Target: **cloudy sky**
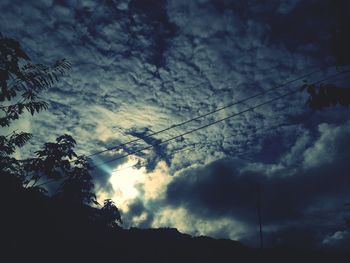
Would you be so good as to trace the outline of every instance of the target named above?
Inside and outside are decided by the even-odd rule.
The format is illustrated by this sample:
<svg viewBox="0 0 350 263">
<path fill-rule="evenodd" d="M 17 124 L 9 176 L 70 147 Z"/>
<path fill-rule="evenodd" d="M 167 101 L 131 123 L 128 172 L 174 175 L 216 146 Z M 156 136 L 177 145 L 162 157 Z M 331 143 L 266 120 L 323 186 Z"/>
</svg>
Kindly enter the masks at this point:
<svg viewBox="0 0 350 263">
<path fill-rule="evenodd" d="M 122 211 L 125 227 L 175 227 L 185 233 L 240 240 L 246 244 L 256 246 L 258 241 L 256 204 L 257 200 L 256 184 L 261 184 L 261 202 L 265 244 L 271 246 L 282 244 L 316 247 L 342 247 L 350 243 L 350 232 L 344 227 L 345 203 L 350 201 L 350 163 L 350 126 L 349 109 L 338 106 L 320 111 L 309 110 L 306 105 L 307 93 L 301 92 L 278 100 L 163 144 L 158 143 L 250 108 L 294 90 L 302 85 L 304 79 L 311 83 L 336 73 L 335 60 L 330 47 L 331 32 L 339 26 L 333 1 L 260 0 L 70 0 L 2 0 L 0 21 L 2 34 L 17 39 L 34 62 L 48 64 L 64 57 L 72 63 L 72 70 L 59 83 L 43 94 L 50 104 L 49 110 L 33 117 L 28 116 L 15 123 L 15 128 L 32 132 L 34 136 L 26 151 L 33 152 L 45 142 L 65 133 L 72 135 L 78 142 L 77 153 L 87 155 L 133 140 L 139 139 L 136 143 L 128 144 L 116 151 L 109 151 L 93 157 L 96 166 L 94 176 L 99 200 L 111 197 Z M 294 79 L 299 80 L 271 92 L 153 136 L 151 134 L 254 95 Z M 103 162 L 151 145 L 154 148 L 108 163 Z M 350 80 L 350 76 L 344 74 L 326 82 L 344 86 Z M 316 72 L 306 77 L 300 77 L 311 72 Z"/>
</svg>

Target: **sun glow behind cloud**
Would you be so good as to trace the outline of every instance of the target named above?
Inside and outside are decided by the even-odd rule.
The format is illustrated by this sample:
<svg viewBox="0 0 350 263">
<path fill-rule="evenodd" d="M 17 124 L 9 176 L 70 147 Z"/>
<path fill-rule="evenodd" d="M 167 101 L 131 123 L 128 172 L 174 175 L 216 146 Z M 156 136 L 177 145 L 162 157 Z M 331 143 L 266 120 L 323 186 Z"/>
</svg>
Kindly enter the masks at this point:
<svg viewBox="0 0 350 263">
<path fill-rule="evenodd" d="M 99 203 L 103 203 L 103 199 L 111 198 L 122 212 L 127 213 L 129 209 L 129 205 L 133 203 L 135 199 L 140 198 L 146 202 L 150 200 L 161 199 L 163 198 L 168 184 L 174 179 L 168 173 L 168 168 L 165 162 L 159 162 L 154 170 L 154 171 L 147 173 L 146 168 L 142 167 L 137 169 L 134 165 L 138 162 L 134 158 L 130 158 L 128 161 L 118 166 L 111 172 L 111 176 L 109 180 L 110 184 L 112 185 L 113 193 L 109 193 L 102 190 L 97 194 Z"/>
<path fill-rule="evenodd" d="M 136 186 L 143 178 L 146 173 L 146 169 L 142 168 L 138 169 L 134 167 L 135 161 L 129 159 L 129 161 L 119 166 L 118 166 L 116 170 L 112 172 L 112 174 L 110 178 L 110 182 L 114 190 L 114 194 L 112 198 L 118 207 L 123 210 L 127 210 L 126 204 L 140 195 L 140 193 Z"/>
<path fill-rule="evenodd" d="M 128 161 L 114 168 L 112 172 L 109 181 L 114 191 L 109 193 L 102 190 L 98 195 L 99 202 L 102 203 L 103 199 L 110 198 L 113 200 L 122 213 L 122 216 L 127 223 L 124 227 L 140 227 L 144 226 L 156 228 L 163 227 L 175 227 L 181 232 L 190 234 L 195 236 L 204 235 L 208 235 L 219 238 L 221 233 L 232 239 L 239 239 L 243 238 L 249 227 L 242 222 L 227 217 L 223 217 L 218 219 L 211 218 L 203 219 L 197 216 L 186 208 L 182 207 L 178 208 L 167 205 L 163 202 L 166 200 L 166 192 L 169 184 L 176 179 L 179 175 L 169 176 L 169 168 L 164 161 L 159 162 L 153 172 L 147 172 L 144 167 L 138 169 L 134 166 L 138 161 L 130 156 Z M 143 210 L 139 213 L 135 213 L 133 206 L 141 200 Z M 144 224 L 150 221 L 150 225 Z"/>
</svg>

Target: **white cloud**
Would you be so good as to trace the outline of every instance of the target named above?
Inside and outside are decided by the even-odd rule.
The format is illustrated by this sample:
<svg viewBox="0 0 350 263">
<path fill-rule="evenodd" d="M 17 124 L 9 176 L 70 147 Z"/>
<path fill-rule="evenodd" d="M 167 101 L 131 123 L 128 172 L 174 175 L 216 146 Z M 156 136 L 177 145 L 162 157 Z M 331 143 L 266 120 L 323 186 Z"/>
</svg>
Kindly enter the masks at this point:
<svg viewBox="0 0 350 263">
<path fill-rule="evenodd" d="M 170 207 L 164 207 L 155 213 L 154 218 L 151 226 L 156 228 L 163 227 L 172 227 L 176 228 L 181 232 L 190 234 L 194 236 L 212 236 L 218 238 L 225 236 L 234 240 L 238 240 L 242 238 L 247 232 L 248 226 L 231 218 L 212 219 L 204 218 L 197 217 L 190 212 L 184 208 L 179 208 L 175 209 Z"/>
<path fill-rule="evenodd" d="M 329 164 L 333 162 L 337 158 L 339 158 L 339 153 L 340 155 L 343 147 L 347 147 L 339 144 L 346 142 L 350 132 L 350 123 L 347 123 L 341 126 L 336 126 L 331 124 L 323 123 L 318 126 L 318 130 L 320 135 L 319 139 L 303 153 L 304 160 L 303 164 L 304 168 L 318 167 L 321 164 Z"/>
<path fill-rule="evenodd" d="M 322 244 L 327 245 L 336 245 L 336 243 L 340 242 L 344 239 L 350 235 L 348 231 L 336 231 L 336 232 L 330 235 L 326 236 L 322 242 Z"/>
</svg>

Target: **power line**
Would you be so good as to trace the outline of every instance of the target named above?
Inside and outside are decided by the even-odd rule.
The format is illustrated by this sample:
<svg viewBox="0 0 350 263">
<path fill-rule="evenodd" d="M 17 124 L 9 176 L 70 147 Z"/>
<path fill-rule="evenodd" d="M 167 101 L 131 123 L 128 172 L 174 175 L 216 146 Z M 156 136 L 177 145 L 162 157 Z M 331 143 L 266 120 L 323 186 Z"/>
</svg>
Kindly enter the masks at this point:
<svg viewBox="0 0 350 263">
<path fill-rule="evenodd" d="M 167 155 L 167 157 L 173 156 L 174 155 L 180 152 L 188 151 L 192 149 L 197 147 L 199 144 L 201 149 L 202 148 L 206 145 L 212 145 L 209 143 L 197 142 L 193 142 L 195 143 L 188 144 L 184 147 L 173 152 Z M 276 124 L 265 127 L 259 127 L 259 128 L 255 130 L 255 132 L 259 130 L 264 131 L 268 131 L 288 124 L 284 122 L 283 122 Z M 125 170 L 137 166 L 137 163 L 126 167 L 113 169 L 112 172 L 117 172 Z M 36 185 L 34 186 L 38 187 L 53 183 L 58 181 L 55 179 L 51 179 Z M 244 134 L 246 133 L 242 131 L 238 133 L 233 134 L 236 136 L 240 134 Z M 138 167 L 144 167 L 147 165 L 141 165 Z M 63 178 L 60 179 L 64 179 L 64 176 Z M 291 123 L 294 124 L 296 123 Z"/>
<path fill-rule="evenodd" d="M 229 116 L 225 118 L 206 125 L 200 127 L 194 130 L 191 130 L 187 132 L 160 142 L 155 145 L 152 145 L 138 150 L 116 158 L 106 161 L 108 162 L 103 162 L 92 167 L 92 168 L 97 167 L 105 163 L 107 163 L 121 159 L 133 154 L 140 152 L 147 149 L 153 148 L 153 147 L 167 142 L 183 136 L 196 131 L 210 126 L 225 120 L 244 113 L 255 108 L 265 105 L 271 102 L 293 94 L 299 92 L 299 87 L 297 90 L 289 92 L 278 97 L 255 106 L 233 115 Z M 350 71 L 342 71 L 320 80 L 313 83 L 310 85 L 315 85 L 327 80 L 335 77 L 341 74 L 347 73 Z M 177 150 L 169 155 L 170 156 L 182 151 L 189 150 L 190 146 L 201 144 L 203 145 L 205 143 L 192 143 L 179 150 Z M 283 125 L 287 123 L 281 123 L 274 125 L 261 129 L 264 131 L 266 131 L 283 126 Z M 52 183 L 57 180 L 49 180 L 36 186 L 40 186 Z M 132 167 L 136 165 L 133 165 L 119 169 L 111 170 L 116 171 L 127 169 Z M 241 132 L 237 134 L 234 134 L 237 135 L 244 132 Z"/>
<path fill-rule="evenodd" d="M 175 136 L 146 147 L 139 149 L 115 158 L 109 159 L 111 160 L 104 161 L 93 166 L 92 167 L 94 168 L 104 164 L 112 162 L 146 150 L 153 148 L 157 146 L 187 135 L 202 129 L 212 126 L 216 124 L 237 116 L 260 107 L 271 103 L 278 100 L 294 94 L 300 91 L 300 90 L 299 86 L 297 89 L 279 96 L 277 97 L 256 105 L 247 109 L 226 117 L 210 123 L 191 130 Z M 350 71 L 342 71 L 320 80 L 313 83 L 310 85 L 316 85 L 322 82 L 335 77 L 341 74 L 343 74 L 348 72 Z"/>
<path fill-rule="evenodd" d="M 256 105 L 255 106 L 242 111 L 237 113 L 210 123 L 199 127 L 195 129 L 186 132 L 170 138 L 155 144 L 136 150 L 124 155 L 100 163 L 92 167 L 97 167 L 103 164 L 109 163 L 126 157 L 143 151 L 168 142 L 175 139 L 180 138 L 189 134 L 208 127 L 234 117 L 245 113 L 254 109 L 270 103 L 277 100 L 287 96 L 289 96 L 295 93 L 299 92 L 299 88 L 298 90 L 291 92 L 289 92 L 283 95 L 260 104 Z"/>
<path fill-rule="evenodd" d="M 293 94 L 299 92 L 299 87 L 297 90 L 289 92 L 278 97 L 257 105 L 238 113 L 232 115 L 217 121 L 208 124 L 187 132 L 160 142 L 154 145 L 149 146 L 118 157 L 98 164 L 92 167 L 93 168 L 97 167 L 103 164 L 118 160 L 139 152 L 152 148 L 160 144 L 162 144 L 175 139 L 191 133 L 196 131 L 210 126 L 228 119 L 244 113 L 264 105 L 266 105 L 281 98 L 286 97 Z M 341 74 L 347 73 L 350 71 L 342 71 L 344 72 L 339 72 L 316 82 L 312 83 L 314 85 L 318 84 L 322 82 L 335 77 Z M 57 180 L 49 180 L 47 181 L 37 185 L 37 187 L 52 183 L 53 182 Z M 284 124 L 282 123 L 277 125 L 269 127 L 263 130 L 269 130 L 280 126 Z M 178 151 L 175 151 L 177 152 L 170 154 L 172 155 L 178 152 L 185 150 L 186 149 L 182 149 Z M 121 169 L 123 170 L 134 166 L 133 164 L 132 166 Z M 112 171 L 115 171 L 120 169 L 116 169 Z"/>
<path fill-rule="evenodd" d="M 200 149 L 204 147 L 204 146 L 208 146 L 213 145 L 212 142 L 195 142 L 186 145 L 182 148 L 174 151 L 169 154 L 165 154 L 167 158 L 168 157 L 174 156 L 176 154 L 180 152 L 184 152 L 188 151 L 192 149 L 196 149 L 198 145 Z M 283 122 L 279 122 L 278 124 L 270 125 L 266 127 L 261 127 L 254 129 L 247 129 L 250 130 L 254 130 L 254 132 L 261 131 L 267 131 L 271 130 L 288 125 L 287 123 Z M 137 163 L 134 164 L 126 167 L 113 169 L 112 172 L 117 172 L 131 168 L 137 166 Z M 242 134 L 246 134 L 246 132 L 242 131 L 239 132 L 234 134 L 233 136 L 236 136 Z M 140 165 L 137 167 L 144 167 L 147 165 Z M 294 123 L 289 124 L 292 125 L 296 123 Z"/>
<path fill-rule="evenodd" d="M 190 150 L 196 147 L 197 144 L 201 144 L 199 143 L 192 143 L 188 145 L 187 145 L 183 148 L 177 150 L 168 155 L 168 156 L 172 156 L 176 154 L 177 153 Z M 51 179 L 36 185 L 34 186 L 38 187 L 53 183 L 58 181 L 55 179 Z M 137 164 L 137 163 L 126 167 L 121 168 L 112 170 L 112 172 L 117 172 L 131 168 L 136 166 Z M 61 180 L 68 176 L 63 176 L 65 177 L 60 178 L 60 180 Z M 145 167 L 145 165 L 141 165 L 140 167 Z"/>
<path fill-rule="evenodd" d="M 332 66 L 327 66 L 322 68 L 318 69 L 299 77 L 295 79 L 290 80 L 283 83 L 274 87 L 261 92 L 254 95 L 226 105 L 215 110 L 185 121 L 168 127 L 163 129 L 144 136 L 143 138 L 137 138 L 110 148 L 93 153 L 86 156 L 86 157 L 90 157 L 104 153 L 108 151 L 119 149 L 122 147 L 127 145 L 133 143 L 143 140 L 150 137 L 167 131 L 184 125 L 197 120 L 208 116 L 223 110 L 234 106 L 235 105 L 239 104 L 266 94 L 274 90 L 281 88 L 290 84 L 294 82 L 296 82 L 314 74 L 322 71 Z"/>
<path fill-rule="evenodd" d="M 198 143 L 193 143 L 188 145 L 187 145 L 184 147 L 169 154 L 167 154 L 167 157 L 169 157 L 173 156 L 178 153 L 181 152 L 188 151 L 194 148 L 196 148 L 196 144 Z M 114 169 L 113 168 L 112 172 L 117 172 L 131 168 L 135 167 L 136 165 L 137 167 L 137 163 L 126 167 Z M 147 165 L 141 165 L 138 167 L 144 167 Z"/>
</svg>

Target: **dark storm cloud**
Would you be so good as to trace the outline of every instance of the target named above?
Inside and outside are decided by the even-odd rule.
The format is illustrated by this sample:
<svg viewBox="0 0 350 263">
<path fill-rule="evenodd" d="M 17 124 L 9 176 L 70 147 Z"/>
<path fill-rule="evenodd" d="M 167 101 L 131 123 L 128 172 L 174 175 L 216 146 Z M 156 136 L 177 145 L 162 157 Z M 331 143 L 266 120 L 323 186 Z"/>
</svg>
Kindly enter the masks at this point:
<svg viewBox="0 0 350 263">
<path fill-rule="evenodd" d="M 305 215 L 307 209 L 312 208 L 313 203 L 325 201 L 330 197 L 339 195 L 342 198 L 349 186 L 349 181 L 347 177 L 346 170 L 340 170 L 340 172 L 335 172 L 335 167 L 320 167 L 309 174 L 303 174 L 285 177 L 269 178 L 265 175 L 246 172 L 239 172 L 232 161 L 218 161 L 202 169 L 193 173 L 189 172 L 188 175 L 183 175 L 169 185 L 167 195 L 170 204 L 177 206 L 188 205 L 190 211 L 201 213 L 206 216 L 215 216 L 231 215 L 245 221 L 256 222 L 256 216 L 255 208 L 256 204 L 256 185 L 259 181 L 263 187 L 264 219 L 267 224 L 292 222 L 296 220 L 301 220 Z M 330 175 L 330 173 L 335 173 L 335 175 Z"/>
<path fill-rule="evenodd" d="M 255 199 L 254 194 L 254 184 L 257 180 L 257 176 L 252 176 L 244 178 L 238 174 L 239 172 L 235 168 L 225 165 L 225 161 L 217 161 L 207 166 L 195 171 L 189 171 L 185 174 L 181 174 L 177 179 L 168 186 L 167 195 L 170 204 L 177 206 L 188 205 L 190 210 L 198 213 L 202 213 L 206 216 L 217 216 L 224 215 L 237 209 L 239 215 L 250 210 L 243 211 L 241 207 L 253 207 Z M 244 219 L 249 218 L 247 214 Z"/>
<path fill-rule="evenodd" d="M 148 171 L 153 171 L 159 161 L 164 160 L 168 166 L 170 165 L 170 161 L 168 155 L 167 157 L 166 149 L 166 145 L 162 144 L 161 145 L 161 140 L 153 138 L 149 135 L 155 132 L 146 128 L 141 131 L 133 130 L 127 132 L 127 134 L 132 136 L 136 138 L 134 139 L 139 139 L 146 143 L 146 146 L 138 145 L 138 146 L 134 151 L 138 149 L 140 149 L 140 147 L 146 147 L 153 146 L 153 147 L 150 151 L 137 153 L 140 157 L 147 158 L 146 169 Z"/>
<path fill-rule="evenodd" d="M 335 29 L 337 22 L 335 17 L 336 13 L 336 7 L 333 1 L 301 1 L 297 0 L 271 1 L 233 1 L 220 0 L 216 1 L 208 1 L 214 8 L 218 12 L 222 14 L 228 10 L 232 11 L 244 20 L 250 20 L 257 21 L 261 24 L 265 24 L 269 25 L 269 36 L 273 41 L 286 47 L 292 52 L 298 51 L 305 52 L 312 52 L 321 57 L 326 57 L 331 55 L 330 46 L 330 42 L 332 29 Z M 270 16 L 265 16 L 267 12 Z"/>
<path fill-rule="evenodd" d="M 324 249 L 326 247 L 322 243 L 323 239 L 327 236 L 328 232 L 333 234 L 332 230 L 322 227 L 316 226 L 312 224 L 306 225 L 308 224 L 304 224 L 297 227 L 288 227 L 274 231 L 265 236 L 265 242 L 273 246 L 285 246 L 297 248 L 320 248 Z"/>
<path fill-rule="evenodd" d="M 350 127 L 348 123 L 340 127 L 329 125 L 320 125 L 319 130 L 319 138 L 308 146 L 305 139 L 300 138 L 300 144 L 296 143 L 286 155 L 281 159 L 282 163 L 293 165 L 299 161 L 291 159 L 290 154 L 301 157 L 302 167 L 290 174 L 286 174 L 283 167 L 272 172 L 265 168 L 247 168 L 247 164 L 232 160 L 220 160 L 212 163 L 205 167 L 189 170 L 177 177 L 168 185 L 167 196 L 168 203 L 176 207 L 183 206 L 193 213 L 209 218 L 216 217 L 229 216 L 252 224 L 256 224 L 256 184 L 260 182 L 262 189 L 261 200 L 262 204 L 264 225 L 268 227 L 281 227 L 285 229 L 280 233 L 278 229 L 276 234 L 272 234 L 271 238 L 276 239 L 274 235 L 287 238 L 297 228 L 303 228 L 307 225 L 309 230 L 304 233 L 312 239 L 320 235 L 316 233 L 323 229 L 323 234 L 327 233 L 327 226 L 338 223 L 338 227 L 342 224 L 344 213 L 344 204 L 350 198 L 348 191 L 350 184 L 348 173 L 350 167 L 347 160 L 350 155 Z M 301 231 L 295 237 L 302 238 Z M 318 239 L 318 244 L 323 240 Z"/>
<path fill-rule="evenodd" d="M 139 199 L 135 199 L 131 205 L 130 204 L 128 212 L 124 214 L 123 219 L 126 223 L 126 227 L 131 227 L 136 224 L 141 228 L 148 228 L 151 226 L 153 219 L 153 212 L 148 209 L 143 200 Z"/>
<path fill-rule="evenodd" d="M 249 163 L 238 160 L 226 159 L 217 160 L 206 166 L 202 167 L 189 169 L 175 176 L 166 186 L 167 190 L 164 198 L 149 199 L 145 198 L 146 184 L 139 184 L 142 198 L 138 199 L 131 203 L 129 211 L 125 215 L 131 222 L 134 217 L 142 227 L 161 226 L 168 224 L 195 235 L 206 233 L 216 237 L 229 236 L 238 238 L 247 244 L 255 245 L 257 217 L 256 212 L 257 193 L 255 184 L 260 183 L 262 188 L 261 200 L 265 241 L 269 246 L 282 245 L 288 245 L 296 247 L 314 247 L 342 248 L 348 244 L 348 234 L 344 228 L 344 220 L 346 213 L 344 205 L 350 198 L 348 191 L 350 184 L 350 180 L 348 176 L 349 165 L 346 161 L 349 155 L 350 143 L 349 144 L 350 128 L 349 122 L 341 125 L 327 124 L 319 125 L 316 137 L 305 131 L 282 156 L 277 163 Z M 244 229 L 244 235 L 235 232 Z M 192 225 L 190 229 L 183 227 L 187 224 Z M 228 219 L 230 224 L 222 223 Z M 203 222 L 208 223 L 203 227 Z"/>
<path fill-rule="evenodd" d="M 157 67 L 163 67 L 165 64 L 165 59 L 164 54 L 170 46 L 170 43 L 173 37 L 175 37 L 177 29 L 176 24 L 170 22 L 166 9 L 166 0 L 132 0 L 129 4 L 129 10 L 131 20 L 130 22 L 134 28 L 130 29 L 130 34 L 134 34 L 135 38 L 130 35 L 131 45 L 136 50 L 151 50 L 151 54 L 147 58 L 149 62 Z M 142 46 L 142 42 L 140 39 L 143 37 L 150 38 L 151 40 L 148 46 Z M 135 20 L 135 13 L 138 17 Z M 135 40 L 140 40 L 135 42 Z"/>
</svg>

